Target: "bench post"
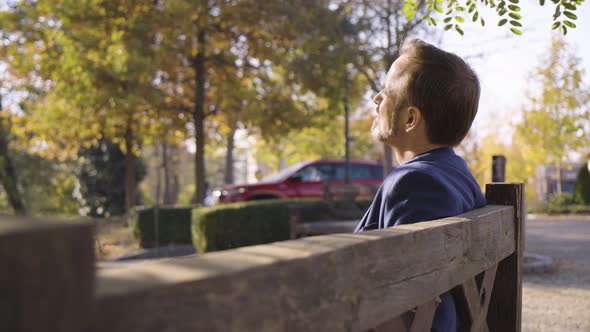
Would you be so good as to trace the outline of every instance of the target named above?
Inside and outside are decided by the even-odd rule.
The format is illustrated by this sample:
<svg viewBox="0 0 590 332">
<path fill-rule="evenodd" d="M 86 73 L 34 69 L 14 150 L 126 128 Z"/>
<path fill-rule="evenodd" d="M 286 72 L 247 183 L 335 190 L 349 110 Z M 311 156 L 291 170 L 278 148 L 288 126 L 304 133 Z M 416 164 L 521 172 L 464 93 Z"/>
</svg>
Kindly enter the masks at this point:
<svg viewBox="0 0 590 332">
<path fill-rule="evenodd" d="M 515 251 L 499 263 L 495 280 L 487 317 L 487 321 L 490 331 L 521 332 L 522 302 L 522 268 L 524 245 L 524 225 L 526 213 L 525 209 L 524 190 L 524 184 L 520 183 L 516 184 L 512 183 L 492 183 L 486 185 L 486 196 L 487 204 L 500 205 L 511 205 L 514 207 L 515 237 Z"/>
<path fill-rule="evenodd" d="M 94 266 L 93 225 L 87 222 L 64 221 L 58 222 L 34 220 L 26 218 L 3 217 L 0 221 L 0 320 L 0 331 L 23 332 L 73 332 L 84 331 L 87 326 L 92 308 L 95 276 Z"/>
</svg>

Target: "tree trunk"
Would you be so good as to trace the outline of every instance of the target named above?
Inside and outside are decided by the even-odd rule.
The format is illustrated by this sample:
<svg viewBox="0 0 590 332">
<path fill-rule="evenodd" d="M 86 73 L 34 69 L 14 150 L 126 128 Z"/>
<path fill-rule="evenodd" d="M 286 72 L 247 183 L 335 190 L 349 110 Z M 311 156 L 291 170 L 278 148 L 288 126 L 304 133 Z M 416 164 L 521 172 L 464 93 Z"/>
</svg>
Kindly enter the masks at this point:
<svg viewBox="0 0 590 332">
<path fill-rule="evenodd" d="M 386 73 L 390 66 L 395 60 L 397 52 L 392 52 L 392 47 L 394 46 L 392 32 L 392 22 L 391 22 L 393 14 L 392 1 L 388 0 L 387 3 L 386 15 L 387 37 L 387 54 L 392 56 L 387 56 L 383 59 L 384 63 L 384 69 Z M 388 175 L 391 171 L 393 167 L 393 152 L 391 147 L 385 143 L 383 143 L 383 169 L 384 177 Z"/>
<path fill-rule="evenodd" d="M 135 205 L 136 200 L 135 199 L 135 157 L 133 153 L 134 135 L 133 131 L 131 127 L 132 120 L 130 117 L 128 120 L 125 136 L 125 149 L 126 147 L 125 156 L 125 194 L 126 212 L 129 212 Z"/>
<path fill-rule="evenodd" d="M 226 157 L 225 169 L 224 182 L 226 184 L 234 184 L 234 160 L 233 156 L 234 148 L 234 138 L 235 130 L 233 127 L 231 131 L 227 136 Z"/>
<path fill-rule="evenodd" d="M 171 183 L 171 175 L 170 164 L 169 159 L 170 161 L 170 155 L 168 143 L 164 142 L 162 145 L 162 164 L 164 179 L 164 188 L 163 205 L 174 205 L 173 190 Z"/>
<path fill-rule="evenodd" d="M 200 23 L 198 28 L 197 43 L 197 52 L 193 63 L 195 74 L 196 83 L 195 88 L 195 105 L 193 114 L 193 118 L 195 133 L 195 163 L 194 167 L 195 177 L 195 193 L 193 197 L 193 204 L 203 204 L 205 196 L 205 185 L 204 138 L 204 122 L 205 116 L 204 112 L 205 100 L 206 71 L 205 64 L 206 40 L 206 31 L 208 16 L 208 0 L 201 1 L 201 14 L 199 19 Z"/>
<path fill-rule="evenodd" d="M 560 194 L 562 193 L 562 186 L 561 169 L 562 169 L 561 165 L 561 161 L 558 161 L 555 166 L 556 166 L 557 184 L 557 193 Z"/>
<path fill-rule="evenodd" d="M 9 153 L 9 130 L 4 124 L 3 118 L 0 114 L 0 181 L 8 197 L 9 202 L 13 209 L 16 215 L 26 215 L 26 210 L 22 198 L 18 188 L 18 179 L 11 159 Z M 3 112 L 2 96 L 0 96 L 0 112 Z"/>
<path fill-rule="evenodd" d="M 161 190 L 161 170 L 162 164 L 158 164 L 156 168 L 156 184 L 154 200 L 154 206 L 159 206 L 160 204 Z M 156 160 L 160 157 L 159 148 L 156 144 L 155 146 L 155 151 Z"/>
</svg>

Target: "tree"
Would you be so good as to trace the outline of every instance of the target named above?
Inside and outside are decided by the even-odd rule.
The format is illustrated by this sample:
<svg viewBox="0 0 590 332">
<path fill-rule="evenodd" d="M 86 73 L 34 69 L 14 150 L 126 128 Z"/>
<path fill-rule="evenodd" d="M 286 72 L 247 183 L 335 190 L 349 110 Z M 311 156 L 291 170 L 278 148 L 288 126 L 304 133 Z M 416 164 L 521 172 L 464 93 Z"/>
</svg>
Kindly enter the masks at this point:
<svg viewBox="0 0 590 332">
<path fill-rule="evenodd" d="M 7 124 L 7 118 L 5 115 L 2 102 L 2 95 L 0 95 L 0 181 L 8 197 L 9 202 L 16 215 L 23 215 L 27 213 L 23 201 L 21 193 L 18 186 L 18 178 L 13 163 L 12 157 L 9 150 L 10 130 Z"/>
<path fill-rule="evenodd" d="M 590 173 L 588 169 L 587 165 L 583 165 L 578 173 L 574 187 L 574 200 L 579 203 L 588 205 L 590 202 Z"/>
<path fill-rule="evenodd" d="M 105 139 L 101 139 L 98 144 L 89 148 L 85 148 L 80 151 L 81 163 L 79 177 L 79 185 L 77 189 L 77 197 L 82 207 L 83 214 L 95 217 L 99 217 L 124 214 L 126 210 L 125 200 L 127 187 L 124 184 L 125 169 L 126 165 L 125 156 L 118 144 L 115 144 Z M 139 183 L 145 176 L 145 168 L 140 158 L 135 158 L 134 173 L 136 177 L 134 183 Z M 134 205 L 139 200 L 136 195 Z M 134 194 L 138 191 L 133 190 Z"/>
<path fill-rule="evenodd" d="M 538 90 L 529 92 L 528 102 L 523 111 L 523 121 L 517 125 L 517 132 L 523 143 L 535 149 L 544 155 L 546 161 L 555 165 L 557 176 L 557 192 L 561 194 L 561 166 L 568 153 L 578 148 L 587 141 L 583 134 L 583 120 L 589 100 L 588 90 L 582 84 L 583 71 L 580 58 L 569 52 L 567 45 L 564 40 L 556 35 L 552 40 L 551 46 L 546 56 L 541 59 L 541 65 L 535 69 L 531 76 L 531 82 L 538 82 Z"/>
<path fill-rule="evenodd" d="M 74 157 L 80 148 L 92 146 L 105 136 L 122 146 L 125 153 L 126 207 L 130 208 L 134 201 L 134 160 L 139 151 L 138 139 L 149 137 L 153 122 L 150 118 L 158 109 L 159 87 L 155 84 L 156 74 L 154 47 L 159 9 L 154 1 L 143 1 L 131 3 L 124 1 L 102 1 L 90 2 L 44 0 L 40 1 L 17 1 L 10 3 L 9 10 L 1 13 L 2 28 L 0 35 L 6 46 L 0 54 L 18 78 L 24 81 L 22 89 L 28 91 L 27 114 L 22 117 L 23 136 L 31 146 L 44 146 L 41 152 L 49 156 L 57 156 L 62 160 Z"/>
<path fill-rule="evenodd" d="M 328 1 L 306 2 L 277 1 L 268 3 L 247 0 L 226 2 L 201 0 L 196 7 L 190 2 L 172 2 L 163 4 L 162 26 L 160 46 L 167 59 L 174 59 L 174 65 L 160 67 L 164 77 L 177 87 L 172 98 L 189 111 L 196 150 L 195 155 L 195 203 L 201 203 L 204 197 L 205 171 L 205 161 L 204 157 L 207 120 L 215 121 L 226 133 L 228 145 L 228 162 L 227 169 L 231 169 L 232 134 L 238 124 L 267 137 L 284 134 L 289 130 L 302 127 L 318 108 L 310 107 L 313 96 L 306 95 L 308 91 L 323 96 L 324 87 L 335 87 L 335 84 L 319 84 L 311 77 L 324 79 L 334 77 L 321 70 L 324 63 L 328 69 L 332 63 L 341 64 L 342 48 L 334 49 L 333 35 L 338 27 L 335 13 L 328 8 Z M 319 70 L 307 71 L 310 62 L 317 62 Z M 319 25 L 327 25 L 328 30 L 315 29 Z M 311 58 L 315 55 L 322 55 L 321 62 Z M 329 49 L 330 60 L 326 54 L 319 52 Z"/>
</svg>

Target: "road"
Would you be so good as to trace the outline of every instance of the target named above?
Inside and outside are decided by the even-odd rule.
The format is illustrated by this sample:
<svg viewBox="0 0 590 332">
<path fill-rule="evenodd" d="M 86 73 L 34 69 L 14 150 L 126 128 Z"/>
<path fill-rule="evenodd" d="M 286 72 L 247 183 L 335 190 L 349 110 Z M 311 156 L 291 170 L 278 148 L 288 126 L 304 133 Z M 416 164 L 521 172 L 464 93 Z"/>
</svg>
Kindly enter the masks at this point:
<svg viewBox="0 0 590 332">
<path fill-rule="evenodd" d="M 559 332 L 564 331 L 590 332 L 590 216 L 585 217 L 573 216 L 571 217 L 551 217 L 529 218 L 526 225 L 525 236 L 525 247 L 527 252 L 549 256 L 557 260 L 557 267 L 554 272 L 538 274 L 525 274 L 523 278 L 523 307 L 522 332 Z"/>
<path fill-rule="evenodd" d="M 529 252 L 562 259 L 570 260 L 580 264 L 590 264 L 590 216 L 573 216 L 571 217 L 532 217 L 527 220 L 525 235 L 525 251 Z"/>
</svg>

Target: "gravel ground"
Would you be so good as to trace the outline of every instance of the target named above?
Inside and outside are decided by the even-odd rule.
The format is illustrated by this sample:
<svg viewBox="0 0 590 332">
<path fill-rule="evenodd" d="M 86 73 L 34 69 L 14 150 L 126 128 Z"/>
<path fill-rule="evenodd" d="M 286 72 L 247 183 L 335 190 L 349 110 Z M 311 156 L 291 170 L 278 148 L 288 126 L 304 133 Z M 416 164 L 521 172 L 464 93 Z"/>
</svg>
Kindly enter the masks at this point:
<svg viewBox="0 0 590 332">
<path fill-rule="evenodd" d="M 534 249 L 533 252 L 553 257 L 557 263 L 554 272 L 539 274 L 525 274 L 523 278 L 523 316 L 522 327 L 524 332 L 551 332 L 555 331 L 590 332 L 590 218 L 573 220 L 565 218 L 552 218 L 548 217 L 529 221 L 527 225 L 527 250 Z"/>
</svg>

